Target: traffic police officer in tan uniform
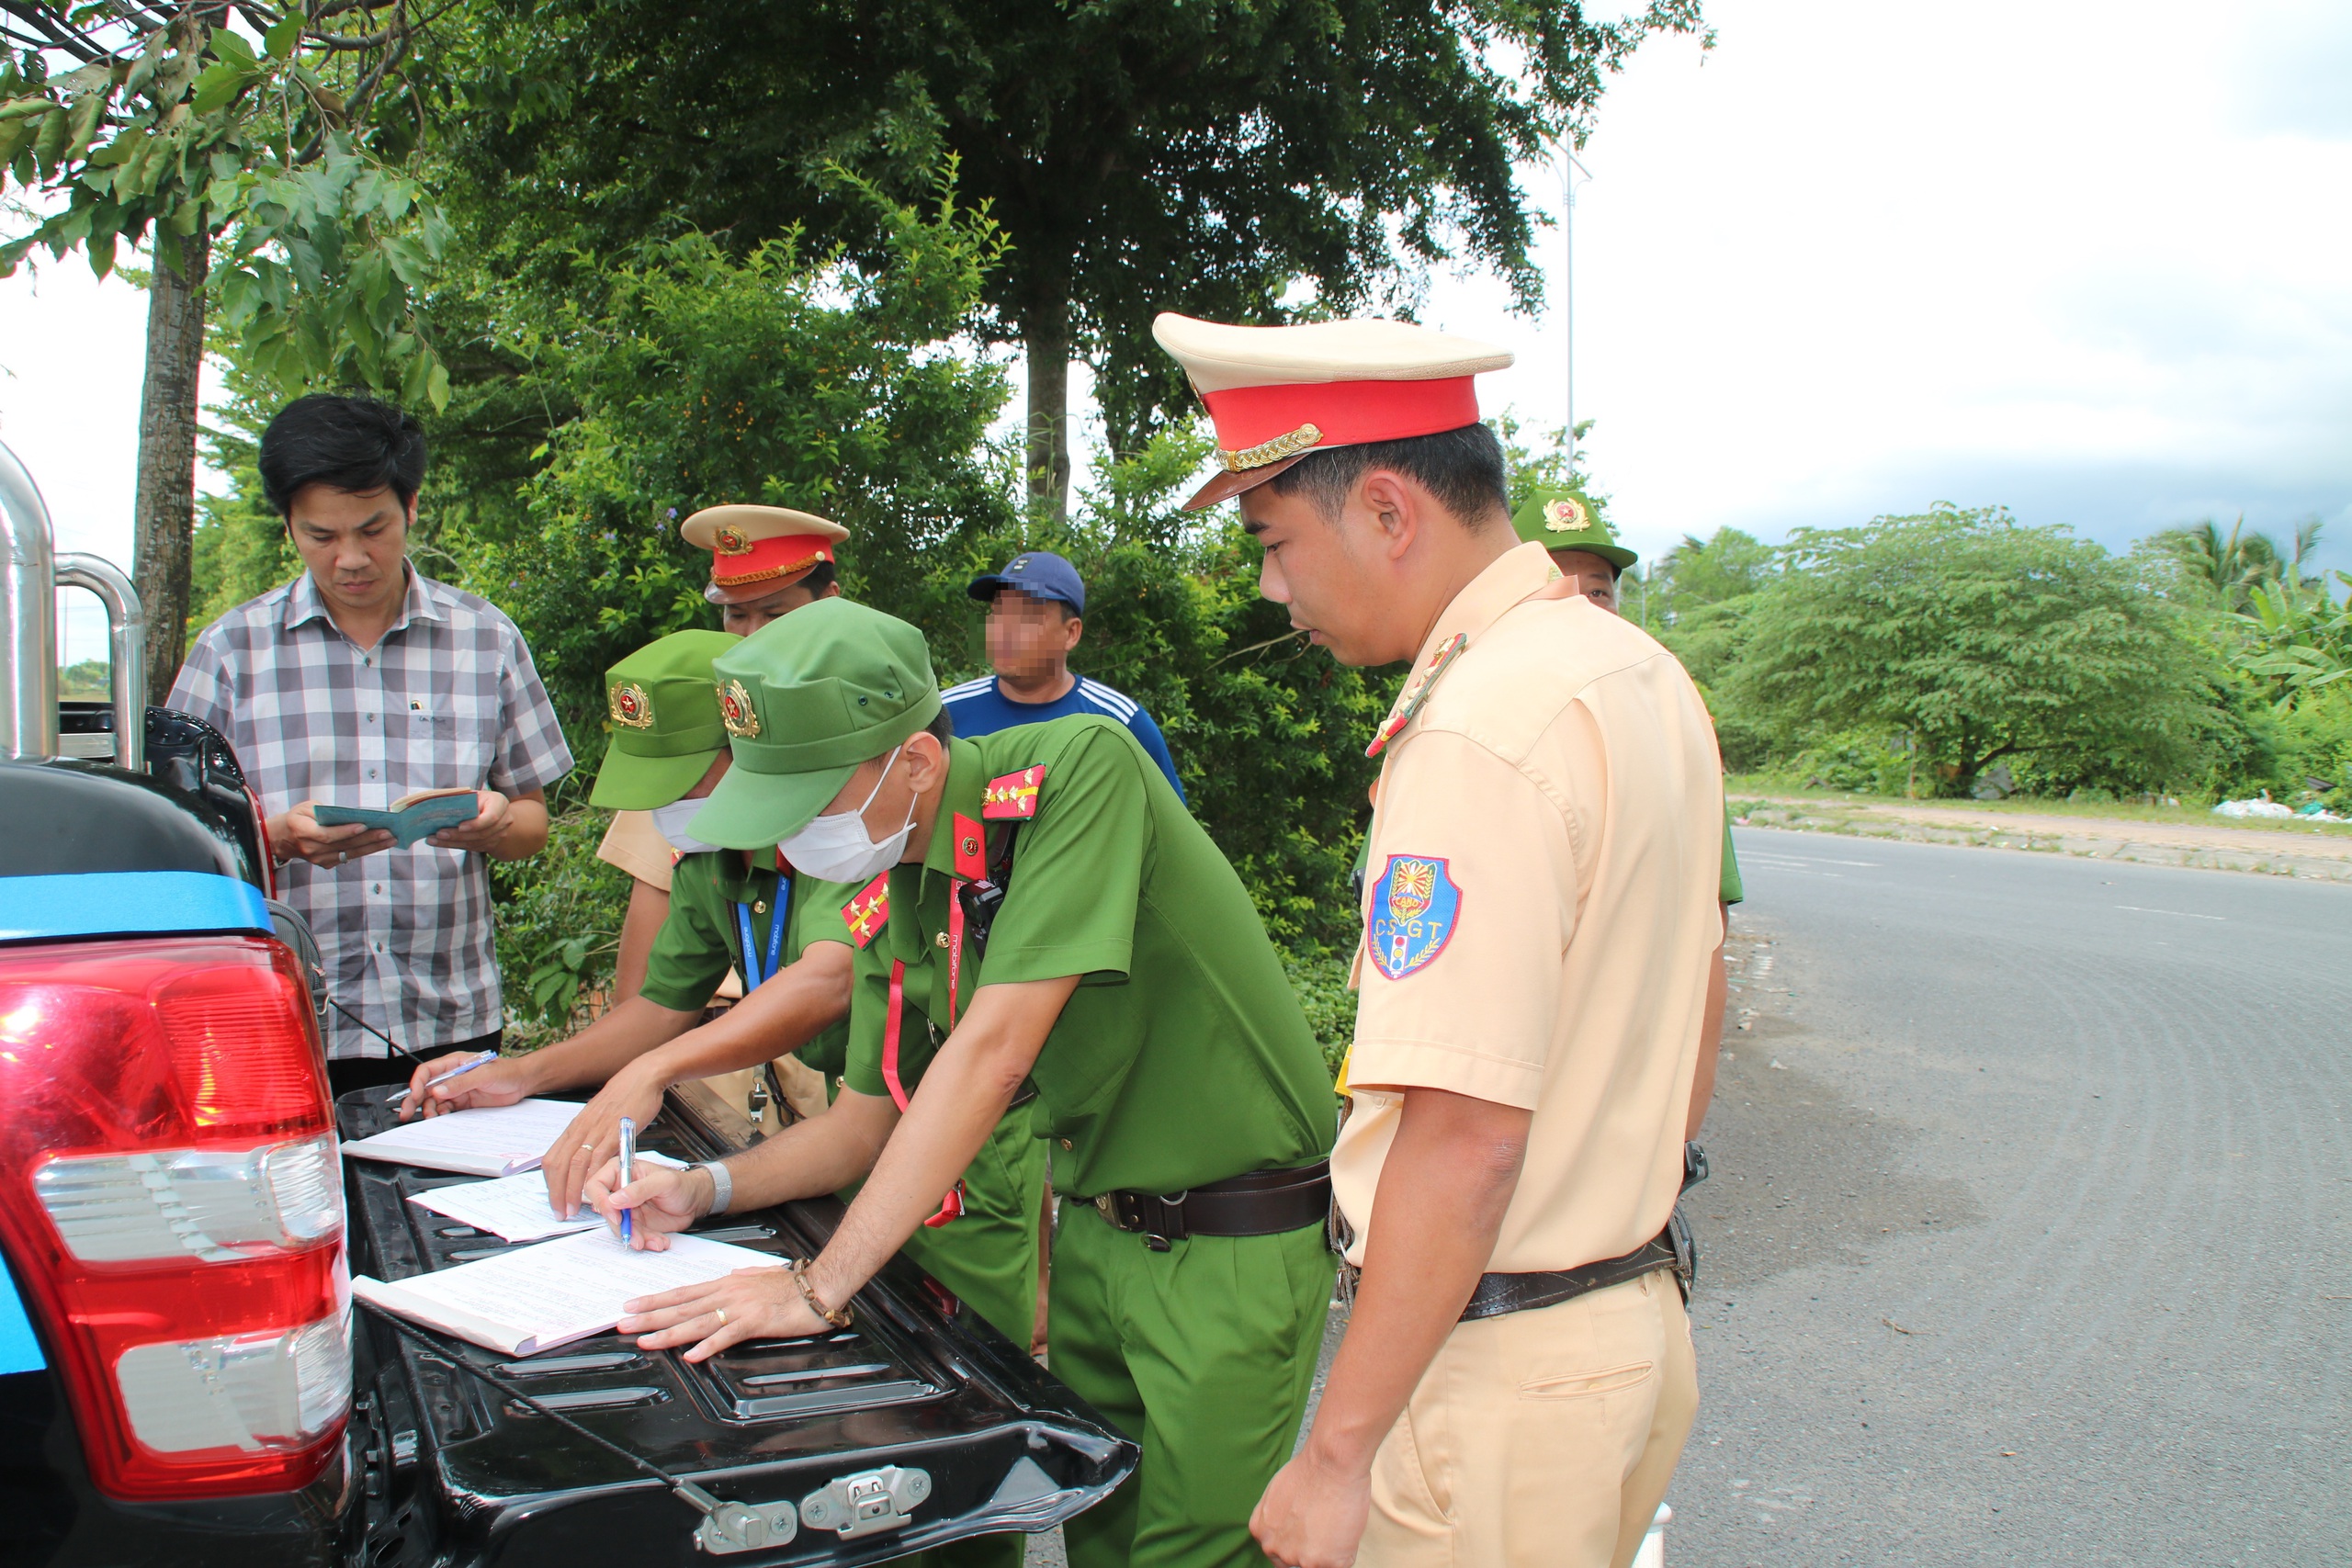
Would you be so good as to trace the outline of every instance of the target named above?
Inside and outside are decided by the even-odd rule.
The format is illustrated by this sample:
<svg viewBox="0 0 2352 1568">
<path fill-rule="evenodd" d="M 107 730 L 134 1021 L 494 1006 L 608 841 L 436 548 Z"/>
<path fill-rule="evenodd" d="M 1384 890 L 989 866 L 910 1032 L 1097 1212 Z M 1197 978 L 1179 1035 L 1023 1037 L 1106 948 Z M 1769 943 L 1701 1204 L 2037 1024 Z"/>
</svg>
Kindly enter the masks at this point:
<svg viewBox="0 0 2352 1568">
<path fill-rule="evenodd" d="M 1413 671 L 1368 749 L 1382 759 L 1350 1081 L 1354 1104 L 1333 1159 L 1334 1187 L 1363 1274 L 1351 1322 L 1306 1446 L 1265 1492 L 1251 1529 L 1281 1564 L 1590 1565 L 1628 1563 L 1655 1511 L 1696 1410 L 1694 1356 L 1665 1232 L 1683 1172 L 1682 1136 L 1719 918 L 1716 904 L 1722 796 L 1713 730 L 1690 677 L 1654 639 L 1580 598 L 1549 598 L 1554 565 L 1511 531 L 1499 446 L 1477 419 L 1474 375 L 1510 363 L 1493 347 L 1400 323 L 1370 321 L 1248 330 L 1163 316 L 1155 326 L 1216 419 L 1224 468 L 1195 503 L 1238 494 L 1244 522 L 1265 547 L 1261 589 L 1341 661 L 1364 667 L 1410 659 Z"/>
</svg>

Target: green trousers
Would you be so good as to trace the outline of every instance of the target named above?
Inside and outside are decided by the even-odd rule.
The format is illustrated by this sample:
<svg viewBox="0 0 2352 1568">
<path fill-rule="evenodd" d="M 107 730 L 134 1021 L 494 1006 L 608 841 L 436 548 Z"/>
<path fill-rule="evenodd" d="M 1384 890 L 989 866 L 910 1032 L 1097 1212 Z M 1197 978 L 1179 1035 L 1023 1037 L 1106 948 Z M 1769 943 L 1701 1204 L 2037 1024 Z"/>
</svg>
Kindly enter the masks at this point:
<svg viewBox="0 0 2352 1568">
<path fill-rule="evenodd" d="M 902 1250 L 1025 1354 L 1033 1339 L 1040 1265 L 1040 1215 L 1048 1159 L 1045 1144 L 1034 1135 L 1029 1106 L 1012 1108 L 1002 1117 L 965 1173 L 963 1216 L 937 1228 L 919 1227 Z"/>
<path fill-rule="evenodd" d="M 1051 1288 L 1050 1371 L 1141 1446 L 1139 1469 L 1109 1499 L 1064 1527 L 1071 1568 L 1262 1568 L 1265 1560 L 1248 1531 L 1248 1519 L 1270 1481 L 1292 1453 L 1315 1373 L 1336 1268 L 1320 1224 L 1269 1237 L 1191 1237 L 1160 1253 L 1105 1223 L 1090 1205 L 1068 1201 L 1055 1247 Z"/>
<path fill-rule="evenodd" d="M 1046 1145 L 1034 1134 L 1029 1105 L 1008 1110 L 965 1173 L 964 1215 L 938 1228 L 919 1228 L 902 1250 L 1026 1355 L 1034 1334 L 1040 1258 L 1040 1217 L 1047 1161 Z M 1021 1568 L 1027 1539 L 1016 1533 L 979 1537 L 906 1559 L 910 1568 Z"/>
</svg>

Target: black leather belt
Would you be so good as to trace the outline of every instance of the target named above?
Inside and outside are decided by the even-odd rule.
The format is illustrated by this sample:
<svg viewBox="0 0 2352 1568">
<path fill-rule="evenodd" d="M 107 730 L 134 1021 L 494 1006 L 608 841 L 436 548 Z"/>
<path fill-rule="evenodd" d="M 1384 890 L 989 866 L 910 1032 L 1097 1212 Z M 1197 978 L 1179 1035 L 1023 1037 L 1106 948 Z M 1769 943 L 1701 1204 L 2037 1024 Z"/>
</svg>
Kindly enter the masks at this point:
<svg viewBox="0 0 2352 1568">
<path fill-rule="evenodd" d="M 1607 1287 L 1634 1280 L 1659 1269 L 1676 1269 L 1679 1277 L 1686 1266 L 1670 1227 L 1630 1254 L 1566 1270 L 1519 1273 L 1489 1273 L 1483 1275 L 1462 1313 L 1461 1321 L 1470 1321 L 1551 1306 Z"/>
<path fill-rule="evenodd" d="M 1168 1195 L 1116 1190 L 1091 1200 L 1100 1215 L 1115 1229 L 1142 1235 L 1148 1248 L 1166 1251 L 1172 1242 L 1196 1235 L 1238 1237 L 1281 1234 L 1326 1223 L 1332 1192 L 1328 1159 L 1305 1168 L 1255 1172 Z"/>
</svg>

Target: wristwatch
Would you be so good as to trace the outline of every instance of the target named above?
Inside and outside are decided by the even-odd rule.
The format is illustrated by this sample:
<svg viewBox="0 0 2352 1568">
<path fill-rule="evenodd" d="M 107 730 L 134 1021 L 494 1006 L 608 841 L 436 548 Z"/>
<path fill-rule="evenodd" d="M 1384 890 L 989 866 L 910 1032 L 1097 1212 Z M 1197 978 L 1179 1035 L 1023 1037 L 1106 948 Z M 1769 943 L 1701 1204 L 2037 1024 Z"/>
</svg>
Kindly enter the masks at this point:
<svg viewBox="0 0 2352 1568">
<path fill-rule="evenodd" d="M 713 1200 L 707 1214 L 715 1216 L 727 1214 L 731 1203 L 731 1177 L 723 1162 L 703 1162 L 692 1167 L 707 1174 L 713 1185 Z"/>
</svg>

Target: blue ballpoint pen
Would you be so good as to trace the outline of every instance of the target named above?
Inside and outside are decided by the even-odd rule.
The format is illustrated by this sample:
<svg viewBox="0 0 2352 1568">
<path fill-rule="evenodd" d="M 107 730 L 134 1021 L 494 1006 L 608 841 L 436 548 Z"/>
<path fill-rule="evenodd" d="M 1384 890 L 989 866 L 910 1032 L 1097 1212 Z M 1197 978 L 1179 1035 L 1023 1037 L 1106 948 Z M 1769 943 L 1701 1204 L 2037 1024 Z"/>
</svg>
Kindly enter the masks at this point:
<svg viewBox="0 0 2352 1568">
<path fill-rule="evenodd" d="M 429 1079 L 417 1092 L 422 1092 L 498 1059 L 498 1053 L 486 1051 L 456 1067 L 444 1072 Z M 396 1102 L 403 1099 L 412 1091 L 403 1087 L 390 1098 Z"/>
<path fill-rule="evenodd" d="M 632 1182 L 637 1128 L 632 1119 L 624 1117 L 619 1120 L 619 1179 L 624 1188 Z M 620 1237 L 626 1245 L 632 1239 L 632 1210 L 623 1209 L 620 1221 Z"/>
</svg>

